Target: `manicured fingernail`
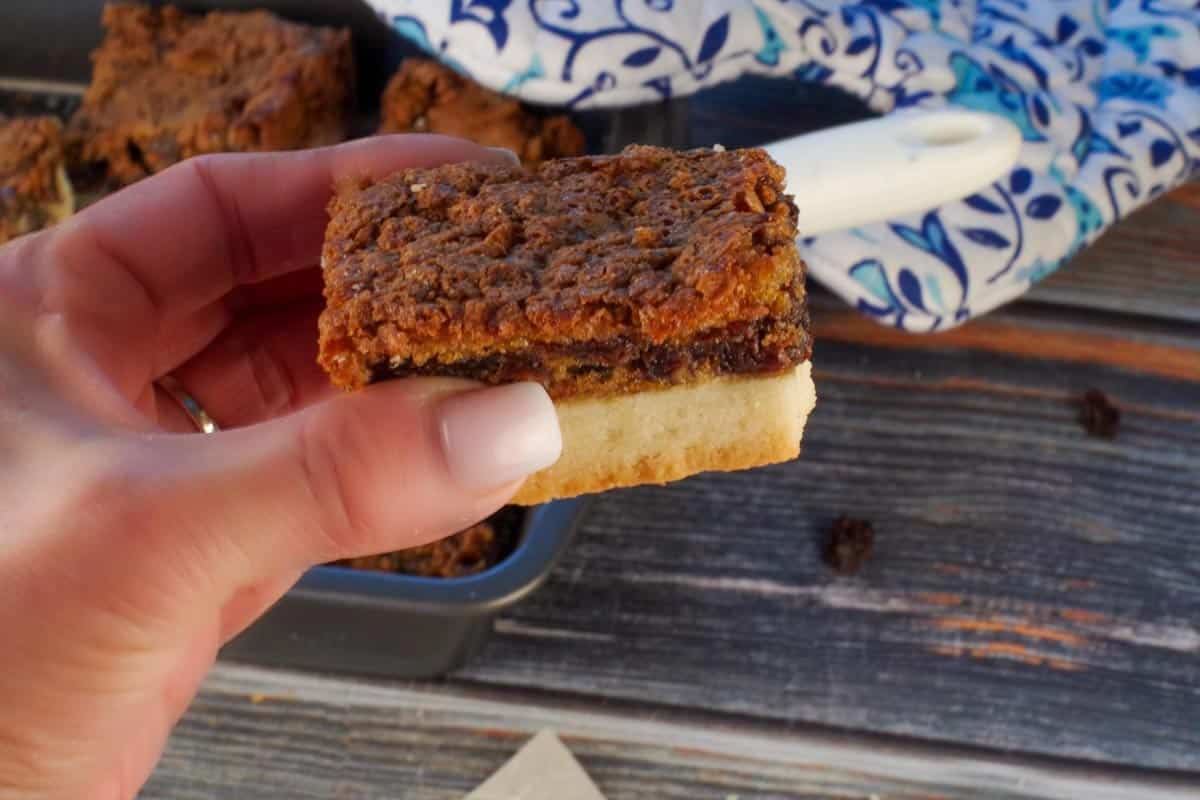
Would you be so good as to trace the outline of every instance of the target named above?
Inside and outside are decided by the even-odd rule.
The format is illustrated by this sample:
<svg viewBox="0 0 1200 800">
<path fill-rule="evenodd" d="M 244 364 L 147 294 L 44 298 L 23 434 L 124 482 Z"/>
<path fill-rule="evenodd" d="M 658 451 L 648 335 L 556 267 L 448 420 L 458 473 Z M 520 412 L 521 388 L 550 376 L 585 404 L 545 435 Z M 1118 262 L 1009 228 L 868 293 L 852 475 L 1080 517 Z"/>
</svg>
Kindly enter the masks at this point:
<svg viewBox="0 0 1200 800">
<path fill-rule="evenodd" d="M 438 411 L 442 447 L 452 476 L 462 487 L 474 489 L 492 489 L 527 476 L 554 463 L 561 453 L 562 441 L 555 407 L 541 385 L 534 383 L 521 383 L 454 394 L 439 402 Z"/>
<path fill-rule="evenodd" d="M 508 149 L 500 147 L 489 147 L 488 149 L 503 156 L 512 162 L 513 165 L 519 166 L 521 162 L 516 153 Z"/>
</svg>

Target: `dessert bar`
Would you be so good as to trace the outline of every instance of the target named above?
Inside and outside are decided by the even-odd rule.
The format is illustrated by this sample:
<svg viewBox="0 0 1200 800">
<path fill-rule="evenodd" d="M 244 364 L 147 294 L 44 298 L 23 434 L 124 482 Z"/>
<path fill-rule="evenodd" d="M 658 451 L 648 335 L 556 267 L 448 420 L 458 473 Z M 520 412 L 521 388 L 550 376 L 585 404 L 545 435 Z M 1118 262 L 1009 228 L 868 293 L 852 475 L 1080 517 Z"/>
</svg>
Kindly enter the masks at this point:
<svg viewBox="0 0 1200 800">
<path fill-rule="evenodd" d="M 187 14 L 175 8 L 113 3 L 103 10 L 105 38 L 93 57 L 93 79 L 67 129 L 71 154 L 81 162 L 102 167 L 111 183 L 125 185 L 187 158 L 206 153 L 297 149 L 336 143 L 345 137 L 353 90 L 353 64 L 348 31 L 290 23 L 264 11 Z"/>
<path fill-rule="evenodd" d="M 742 468 L 795 457 L 814 395 L 808 363 L 811 351 L 802 263 L 796 249 L 796 210 L 783 191 L 784 171 L 760 150 L 682 152 L 634 145 L 618 155 L 554 160 L 532 170 L 506 165 L 462 164 L 404 171 L 379 180 L 349 180 L 336 188 L 322 257 L 327 305 L 320 322 L 320 360 L 336 385 L 353 390 L 389 378 L 435 375 L 471 378 L 489 384 L 534 380 L 545 386 L 557 407 L 565 443 L 559 463 L 526 481 L 516 502 L 527 503 L 644 482 L 664 482 L 705 470 Z"/>
<path fill-rule="evenodd" d="M 529 109 L 516 100 L 485 88 L 439 63 L 425 59 L 406 59 L 388 84 L 381 101 L 382 133 L 427 132 L 454 136 L 489 146 L 506 148 L 517 154 L 524 163 L 533 165 L 552 158 L 580 155 L 584 148 L 584 138 L 580 130 L 564 115 L 544 115 Z"/>
</svg>

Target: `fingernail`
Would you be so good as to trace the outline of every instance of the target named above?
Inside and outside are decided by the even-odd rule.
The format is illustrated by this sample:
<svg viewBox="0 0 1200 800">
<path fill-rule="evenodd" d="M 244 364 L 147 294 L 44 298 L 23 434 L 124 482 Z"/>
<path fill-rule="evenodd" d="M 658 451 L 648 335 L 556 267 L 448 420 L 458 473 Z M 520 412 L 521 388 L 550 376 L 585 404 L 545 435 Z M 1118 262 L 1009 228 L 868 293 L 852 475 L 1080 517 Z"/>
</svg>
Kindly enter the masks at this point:
<svg viewBox="0 0 1200 800">
<path fill-rule="evenodd" d="M 503 156 L 512 162 L 513 165 L 520 166 L 520 160 L 516 153 L 508 149 L 500 147 L 489 147 L 488 149 Z"/>
<path fill-rule="evenodd" d="M 535 383 L 521 383 L 455 394 L 442 401 L 438 408 L 441 442 L 450 472 L 458 485 L 473 489 L 492 489 L 527 476 L 554 463 L 561 455 L 562 443 L 556 411 L 543 387 Z"/>
</svg>

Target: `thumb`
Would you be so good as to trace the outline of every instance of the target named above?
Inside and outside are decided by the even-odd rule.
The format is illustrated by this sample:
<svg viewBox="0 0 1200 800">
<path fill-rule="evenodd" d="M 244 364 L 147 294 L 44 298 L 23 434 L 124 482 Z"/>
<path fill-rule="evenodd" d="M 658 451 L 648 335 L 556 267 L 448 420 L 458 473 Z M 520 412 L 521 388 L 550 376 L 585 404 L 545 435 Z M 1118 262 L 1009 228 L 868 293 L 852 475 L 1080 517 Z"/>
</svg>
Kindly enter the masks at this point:
<svg viewBox="0 0 1200 800">
<path fill-rule="evenodd" d="M 166 436 L 155 441 L 156 457 L 174 465 L 169 489 L 156 495 L 171 504 L 175 523 L 157 534 L 179 539 L 171 549 L 199 555 L 207 574 L 225 591 L 266 576 L 298 570 L 327 561 L 420 545 L 453 533 L 492 513 L 510 498 L 524 477 L 557 461 L 562 446 L 555 408 L 541 385 L 526 383 L 489 388 L 449 379 L 416 379 L 383 383 L 358 393 L 342 396 L 268 423 L 207 436 Z"/>
</svg>

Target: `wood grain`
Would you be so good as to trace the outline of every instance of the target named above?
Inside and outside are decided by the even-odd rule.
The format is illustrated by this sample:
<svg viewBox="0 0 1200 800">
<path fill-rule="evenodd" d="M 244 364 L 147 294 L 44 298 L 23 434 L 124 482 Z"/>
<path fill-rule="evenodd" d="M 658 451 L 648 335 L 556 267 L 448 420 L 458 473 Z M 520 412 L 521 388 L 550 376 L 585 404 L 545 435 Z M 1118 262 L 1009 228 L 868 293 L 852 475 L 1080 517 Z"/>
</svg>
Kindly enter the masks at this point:
<svg viewBox="0 0 1200 800">
<path fill-rule="evenodd" d="M 1200 384 L 1130 373 L 1110 366 L 1030 358 L 957 346 L 887 349 L 825 340 L 817 345 L 818 401 L 799 462 L 602 495 L 590 508 L 574 546 L 547 586 L 500 623 L 496 639 L 463 677 L 486 685 L 542 687 L 586 696 L 728 712 L 1031 752 L 1200 771 L 1200 468 Z M 830 521 L 842 512 L 873 520 L 877 534 L 876 554 L 856 578 L 837 578 L 819 562 L 819 542 Z M 1088 437 L 1076 422 L 1075 396 L 1094 385 L 1123 408 L 1122 430 L 1113 442 Z"/>
<path fill-rule="evenodd" d="M 1126 371 L 1200 382 L 1200 326 L 1185 323 L 1136 320 L 1062 308 L 1043 308 L 1023 303 L 977 318 L 950 330 L 916 336 L 875 322 L 818 289 L 811 296 L 814 335 L 818 341 L 843 341 L 889 348 L 937 350 L 968 348 L 979 352 L 1012 355 L 1037 361 L 1063 361 L 1116 367 Z"/>
<path fill-rule="evenodd" d="M 1169 196 L 1174 201 L 1188 206 L 1194 210 L 1200 211 L 1200 180 L 1194 180 L 1189 183 L 1182 186 L 1172 192 Z"/>
<path fill-rule="evenodd" d="M 180 800 L 221 797 L 255 800 L 318 798 L 458 799 L 488 776 L 540 728 L 553 727 L 610 800 L 674 800 L 884 798 L 891 800 L 1004 800 L 1056 798 L 1099 800 L 1179 800 L 1193 796 L 1186 776 L 1167 776 L 1055 762 L 1028 762 L 962 750 L 931 749 L 888 740 L 852 740 L 824 732 L 742 722 L 693 713 L 587 708 L 543 694 L 494 693 L 469 688 L 393 685 L 221 665 L 210 677 L 198 702 L 172 737 L 162 763 L 141 797 Z"/>
</svg>

